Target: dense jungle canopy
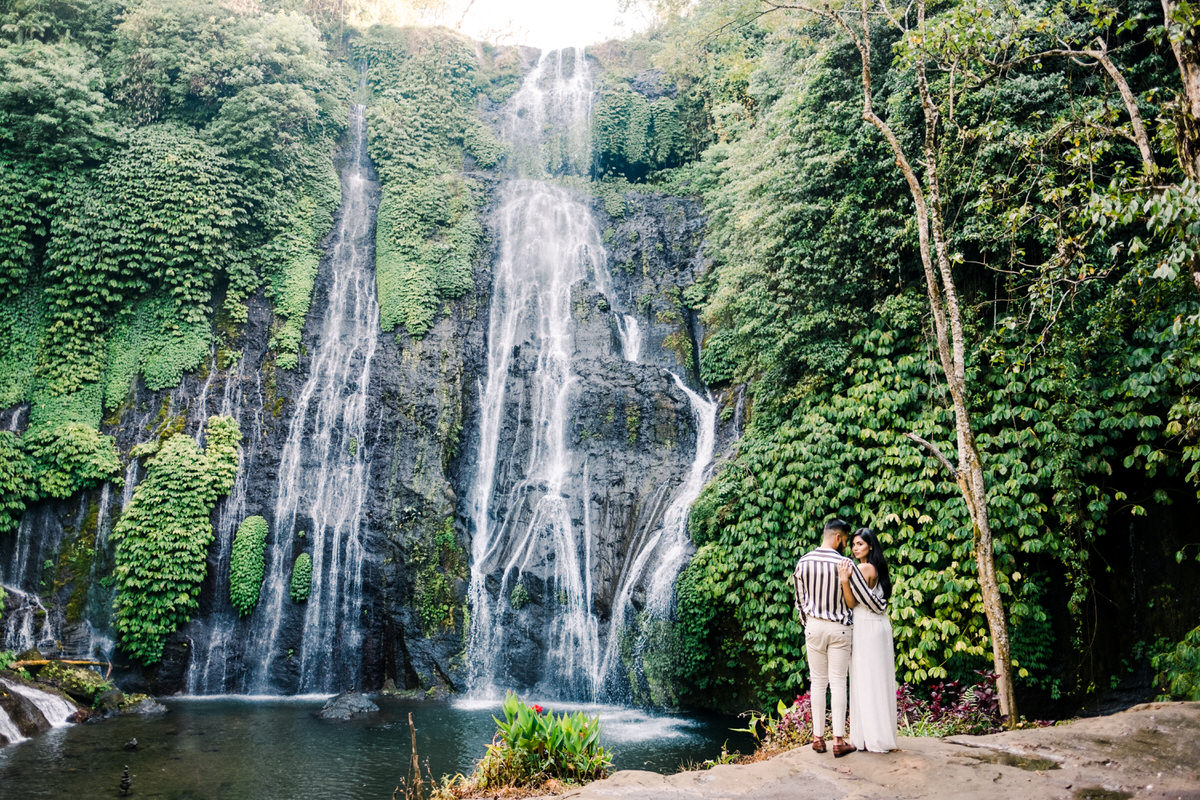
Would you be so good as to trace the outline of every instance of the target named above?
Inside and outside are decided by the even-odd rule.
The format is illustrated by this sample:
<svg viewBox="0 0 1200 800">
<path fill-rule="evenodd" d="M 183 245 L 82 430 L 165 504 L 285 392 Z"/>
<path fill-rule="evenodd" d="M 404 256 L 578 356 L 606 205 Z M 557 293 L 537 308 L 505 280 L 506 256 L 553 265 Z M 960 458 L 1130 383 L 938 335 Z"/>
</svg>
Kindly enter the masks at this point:
<svg viewBox="0 0 1200 800">
<path fill-rule="evenodd" d="M 649 702 L 738 709 L 792 697 L 803 688 L 803 655 L 786 576 L 830 514 L 876 529 L 891 558 L 899 679 L 918 684 L 992 668 L 992 645 L 975 559 L 977 521 L 945 463 L 908 434 L 957 460 L 956 406 L 939 351 L 923 255 L 946 264 L 961 308 L 964 394 L 978 448 L 1017 694 L 1036 703 L 1094 696 L 1144 672 L 1197 626 L 1200 595 L 1200 101 L 1200 11 L 1177 0 L 967 0 L 827 6 L 742 0 L 664 1 L 650 32 L 588 49 L 600 69 L 592 125 L 594 183 L 613 219 L 631 192 L 699 197 L 705 214 L 703 275 L 680 298 L 703 325 L 698 374 L 741 430 L 692 510 L 690 532 L 698 551 L 677 581 L 676 620 L 650 629 Z M 352 99 L 367 100 L 371 154 L 382 180 L 376 279 L 384 331 L 417 338 L 473 285 L 472 266 L 483 254 L 484 172 L 505 154 L 476 111 L 504 101 L 521 79 L 516 49 L 477 44 L 447 30 L 354 25 L 371 4 L 292 0 L 0 0 L 0 407 L 28 406 L 22 432 L 0 431 L 0 536 L 13 535 L 24 509 L 120 479 L 123 462 L 109 430 L 136 385 L 163 390 L 204 366 L 214 343 L 224 364 L 235 362 L 248 299 L 263 293 L 274 309 L 271 371 L 295 369 L 324 237 L 340 195 L 332 156 Z M 133 454 L 155 465 L 138 492 L 172 512 L 125 514 L 116 529 L 117 628 L 128 652 L 153 662 L 163 636 L 194 610 L 211 532 L 203 521 L 232 482 L 228 457 L 238 432 L 217 420 L 206 451 L 172 442 L 168 419 L 154 448 Z M 1196 635 L 1157 662 L 1175 696 L 1195 695 Z M 178 559 L 149 575 L 139 566 L 167 524 L 188 540 Z M 864 83 L 883 127 L 864 119 Z M 914 185 L 936 220 L 919 217 Z"/>
</svg>

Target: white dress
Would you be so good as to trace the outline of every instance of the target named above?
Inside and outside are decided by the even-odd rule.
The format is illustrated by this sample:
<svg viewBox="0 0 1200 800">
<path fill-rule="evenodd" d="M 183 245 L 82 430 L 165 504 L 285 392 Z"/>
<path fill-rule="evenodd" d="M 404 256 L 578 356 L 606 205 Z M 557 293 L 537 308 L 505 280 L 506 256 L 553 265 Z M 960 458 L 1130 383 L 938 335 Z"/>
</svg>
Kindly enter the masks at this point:
<svg viewBox="0 0 1200 800">
<path fill-rule="evenodd" d="M 849 740 L 860 750 L 875 752 L 886 752 L 897 749 L 897 704 L 893 638 L 890 620 L 886 614 L 877 614 L 860 603 L 853 610 L 853 633 L 850 672 L 850 723 Z M 877 585 L 871 590 L 882 599 L 882 588 Z"/>
</svg>

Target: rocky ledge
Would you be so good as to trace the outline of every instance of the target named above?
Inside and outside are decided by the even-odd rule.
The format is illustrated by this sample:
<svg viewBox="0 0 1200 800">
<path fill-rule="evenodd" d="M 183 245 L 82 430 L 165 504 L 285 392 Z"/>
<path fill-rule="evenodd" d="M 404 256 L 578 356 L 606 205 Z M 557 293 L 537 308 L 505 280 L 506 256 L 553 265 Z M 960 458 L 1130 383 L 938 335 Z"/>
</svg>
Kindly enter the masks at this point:
<svg viewBox="0 0 1200 800">
<path fill-rule="evenodd" d="M 347 691 L 328 700 L 315 715 L 319 719 L 327 720 L 344 721 L 380 712 L 379 706 L 365 696 L 354 691 Z"/>
<path fill-rule="evenodd" d="M 743 798 L 758 800 L 827 800 L 831 798 L 992 800 L 1001 797 L 1019 797 L 1023 800 L 1122 800 L 1128 798 L 1200 800 L 1200 703 L 1155 703 L 1140 705 L 1111 716 L 1084 719 L 1049 728 L 1025 729 L 978 737 L 967 736 L 942 739 L 900 737 L 900 750 L 888 754 L 854 753 L 839 759 L 801 747 L 761 762 L 745 765 L 720 765 L 709 770 L 664 776 L 642 771 L 625 771 L 563 795 L 574 800 L 610 800 L 614 798 L 670 800 L 719 800 Z"/>
</svg>

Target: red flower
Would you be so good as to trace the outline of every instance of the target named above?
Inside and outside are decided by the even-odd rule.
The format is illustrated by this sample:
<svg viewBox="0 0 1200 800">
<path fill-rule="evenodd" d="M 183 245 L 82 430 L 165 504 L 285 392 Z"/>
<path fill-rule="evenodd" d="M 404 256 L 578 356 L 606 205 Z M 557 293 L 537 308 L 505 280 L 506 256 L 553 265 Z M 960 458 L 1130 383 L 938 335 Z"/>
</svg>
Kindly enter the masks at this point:
<svg viewBox="0 0 1200 800">
<path fill-rule="evenodd" d="M 535 713 L 539 714 L 543 713 L 543 707 L 539 705 L 536 704 L 532 706 L 532 707 L 535 712 Z"/>
</svg>

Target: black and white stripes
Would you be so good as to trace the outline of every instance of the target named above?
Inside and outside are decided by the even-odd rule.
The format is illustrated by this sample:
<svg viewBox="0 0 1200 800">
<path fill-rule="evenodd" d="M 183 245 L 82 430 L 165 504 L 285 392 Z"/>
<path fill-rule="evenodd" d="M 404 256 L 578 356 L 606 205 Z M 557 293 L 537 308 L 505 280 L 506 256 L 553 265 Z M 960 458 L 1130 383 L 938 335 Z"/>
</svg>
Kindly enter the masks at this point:
<svg viewBox="0 0 1200 800">
<path fill-rule="evenodd" d="M 841 561 L 850 561 L 832 549 L 820 547 L 800 557 L 793 577 L 796 605 L 802 624 L 806 624 L 810 616 L 828 620 L 849 626 L 853 624 L 852 613 L 843 596 L 837 566 Z M 885 613 L 886 603 L 872 591 L 858 570 L 853 568 L 850 575 L 851 590 L 857 602 L 880 614 Z"/>
</svg>

